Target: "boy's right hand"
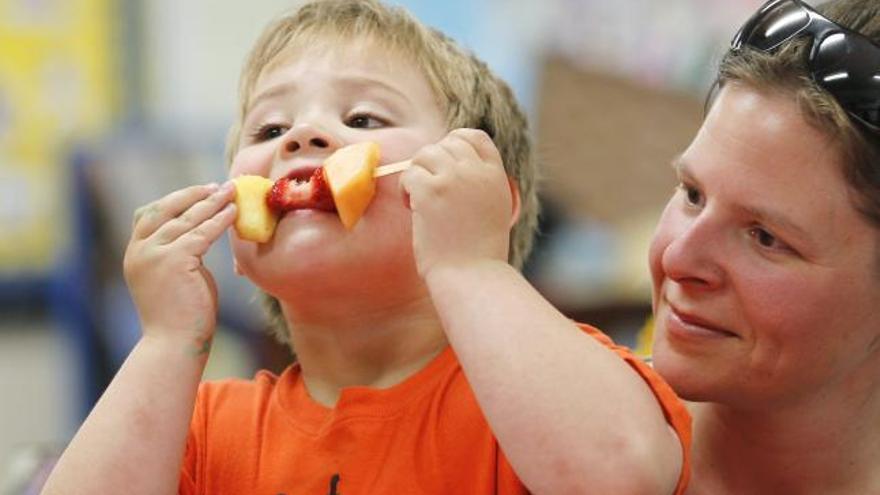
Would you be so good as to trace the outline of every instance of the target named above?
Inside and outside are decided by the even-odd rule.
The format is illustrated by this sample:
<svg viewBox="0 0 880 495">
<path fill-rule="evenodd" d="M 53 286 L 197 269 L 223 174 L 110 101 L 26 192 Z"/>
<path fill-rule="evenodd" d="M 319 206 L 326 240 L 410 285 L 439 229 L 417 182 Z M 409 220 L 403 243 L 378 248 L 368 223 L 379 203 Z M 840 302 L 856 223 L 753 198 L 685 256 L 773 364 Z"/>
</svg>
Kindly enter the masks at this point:
<svg viewBox="0 0 880 495">
<path fill-rule="evenodd" d="M 144 337 L 152 337 L 181 342 L 184 347 L 193 350 L 198 354 L 206 354 L 214 332 L 218 302 L 216 285 L 212 276 L 202 263 L 202 258 L 211 246 L 235 220 L 234 189 L 230 181 L 222 186 L 212 185 L 191 186 L 171 193 L 159 200 L 138 209 L 134 214 L 133 232 L 124 256 L 124 275 L 141 320 Z"/>
</svg>

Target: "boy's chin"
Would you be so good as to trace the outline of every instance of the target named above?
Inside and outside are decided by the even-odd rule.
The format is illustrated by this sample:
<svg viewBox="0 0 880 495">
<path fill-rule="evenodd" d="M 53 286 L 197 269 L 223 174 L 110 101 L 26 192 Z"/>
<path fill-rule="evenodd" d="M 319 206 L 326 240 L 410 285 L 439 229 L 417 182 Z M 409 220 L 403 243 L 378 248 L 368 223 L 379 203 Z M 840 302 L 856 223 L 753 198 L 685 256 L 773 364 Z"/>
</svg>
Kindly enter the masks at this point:
<svg viewBox="0 0 880 495">
<path fill-rule="evenodd" d="M 333 233 L 344 233 L 345 229 L 335 212 L 311 209 L 303 209 L 286 212 L 280 219 L 277 225 L 273 239 L 284 238 L 306 234 L 314 235 L 320 233 L 326 234 Z"/>
<path fill-rule="evenodd" d="M 270 293 L 279 293 L 294 285 L 294 292 L 324 290 L 336 292 L 343 296 L 350 291 L 379 290 L 390 285 L 396 286 L 400 290 L 407 290 L 404 286 L 421 283 L 413 258 L 410 244 L 391 244 L 378 241 L 371 243 L 345 241 L 354 239 L 330 239 L 326 236 L 314 236 L 306 239 L 299 237 L 274 239 L 272 244 L 258 247 L 244 245 L 234 248 L 238 273 L 250 279 L 259 287 Z"/>
<path fill-rule="evenodd" d="M 324 264 L 312 268 L 300 266 L 272 272 L 255 274 L 249 278 L 259 287 L 268 293 L 275 294 L 277 298 L 299 305 L 319 304 L 324 307 L 328 302 L 348 305 L 352 303 L 358 305 L 366 301 L 387 302 L 404 294 L 420 294 L 426 291 L 423 283 L 416 273 L 400 268 L 376 266 L 366 269 L 338 264 L 334 265 Z"/>
</svg>

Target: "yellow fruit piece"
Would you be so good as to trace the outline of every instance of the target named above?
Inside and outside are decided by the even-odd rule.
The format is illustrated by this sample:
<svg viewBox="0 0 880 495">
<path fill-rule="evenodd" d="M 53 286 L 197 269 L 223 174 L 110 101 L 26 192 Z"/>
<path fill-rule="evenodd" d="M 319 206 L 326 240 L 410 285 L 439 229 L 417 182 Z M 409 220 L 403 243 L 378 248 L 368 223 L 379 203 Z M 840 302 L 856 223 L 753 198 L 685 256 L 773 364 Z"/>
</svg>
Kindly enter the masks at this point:
<svg viewBox="0 0 880 495">
<path fill-rule="evenodd" d="M 326 159 L 324 166 L 324 175 L 331 192 L 338 214 L 343 224 L 347 229 L 351 229 L 358 221 L 372 200 L 375 193 L 375 181 L 373 174 L 380 158 L 380 150 L 378 144 L 371 142 L 363 142 L 343 147 L 339 149 Z"/>
<path fill-rule="evenodd" d="M 239 236 L 243 239 L 263 243 L 271 239 L 278 221 L 278 215 L 267 206 L 267 196 L 273 185 L 271 180 L 262 176 L 244 175 L 233 179 L 236 189 L 235 203 L 237 207 L 237 217 L 235 223 L 235 228 Z"/>
</svg>

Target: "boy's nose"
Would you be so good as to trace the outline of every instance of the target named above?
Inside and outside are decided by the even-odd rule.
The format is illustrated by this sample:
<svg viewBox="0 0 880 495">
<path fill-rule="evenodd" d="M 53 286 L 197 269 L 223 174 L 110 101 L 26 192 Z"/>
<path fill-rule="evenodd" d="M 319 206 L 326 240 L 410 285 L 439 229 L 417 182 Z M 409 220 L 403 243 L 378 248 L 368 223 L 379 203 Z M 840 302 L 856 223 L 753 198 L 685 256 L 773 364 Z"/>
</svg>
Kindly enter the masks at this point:
<svg viewBox="0 0 880 495">
<path fill-rule="evenodd" d="M 309 151 L 328 150 L 332 150 L 339 146 L 336 140 L 327 132 L 313 125 L 307 124 L 300 124 L 290 129 L 284 136 L 279 151 L 280 159 L 290 158 L 295 154 L 301 154 Z"/>
<path fill-rule="evenodd" d="M 316 148 L 326 148 L 329 146 L 326 140 L 322 138 L 316 137 L 310 139 L 307 141 L 308 145 L 312 146 Z M 298 151 L 302 147 L 299 142 L 300 141 L 292 140 L 285 144 L 285 148 L 287 152 L 292 153 Z"/>
</svg>

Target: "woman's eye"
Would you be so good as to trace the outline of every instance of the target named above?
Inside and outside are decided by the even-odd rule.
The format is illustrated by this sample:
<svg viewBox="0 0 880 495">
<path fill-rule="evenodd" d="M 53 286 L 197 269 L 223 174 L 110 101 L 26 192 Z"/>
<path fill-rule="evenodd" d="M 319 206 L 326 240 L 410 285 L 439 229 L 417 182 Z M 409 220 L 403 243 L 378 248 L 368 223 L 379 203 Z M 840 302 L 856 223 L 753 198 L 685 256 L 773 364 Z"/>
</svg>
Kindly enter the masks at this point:
<svg viewBox="0 0 880 495">
<path fill-rule="evenodd" d="M 386 122 L 378 118 L 368 114 L 354 114 L 346 120 L 346 125 L 352 128 L 371 129 L 382 127 L 386 125 Z"/>
<path fill-rule="evenodd" d="M 278 124 L 267 124 L 260 127 L 252 136 L 255 141 L 261 142 L 271 140 L 281 136 L 287 131 L 286 127 Z"/>
<path fill-rule="evenodd" d="M 773 247 L 776 242 L 776 238 L 771 234 L 764 230 L 756 227 L 753 231 L 753 235 L 759 244 L 765 247 Z"/>
<path fill-rule="evenodd" d="M 760 227 L 754 227 L 750 229 L 749 234 L 761 247 L 777 251 L 793 251 L 788 245 L 766 230 Z"/>
</svg>

